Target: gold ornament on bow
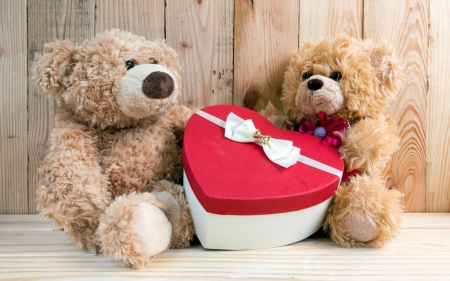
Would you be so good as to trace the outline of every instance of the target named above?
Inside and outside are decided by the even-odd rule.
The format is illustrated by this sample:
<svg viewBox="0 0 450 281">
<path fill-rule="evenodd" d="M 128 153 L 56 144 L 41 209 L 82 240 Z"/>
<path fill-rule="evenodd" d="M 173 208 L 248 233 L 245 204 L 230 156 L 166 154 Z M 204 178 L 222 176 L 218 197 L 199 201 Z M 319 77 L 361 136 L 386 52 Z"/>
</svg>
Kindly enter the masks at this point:
<svg viewBox="0 0 450 281">
<path fill-rule="evenodd" d="M 266 136 L 262 135 L 260 130 L 258 129 L 256 129 L 256 131 L 253 135 L 254 138 L 259 138 L 263 144 L 268 146 L 269 148 L 270 146 L 269 142 L 271 137 L 270 136 Z"/>
</svg>

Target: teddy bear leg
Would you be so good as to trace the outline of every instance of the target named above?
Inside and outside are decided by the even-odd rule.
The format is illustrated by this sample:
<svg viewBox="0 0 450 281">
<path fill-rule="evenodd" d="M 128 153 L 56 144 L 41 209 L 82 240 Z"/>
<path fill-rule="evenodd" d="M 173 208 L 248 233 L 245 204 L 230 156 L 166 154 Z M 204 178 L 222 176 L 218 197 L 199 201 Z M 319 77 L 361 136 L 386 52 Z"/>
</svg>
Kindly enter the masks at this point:
<svg viewBox="0 0 450 281">
<path fill-rule="evenodd" d="M 166 180 L 163 180 L 155 184 L 152 194 L 154 194 L 157 199 L 167 207 L 162 211 L 164 211 L 172 225 L 172 229 L 171 248 L 183 248 L 189 246 L 194 234 L 194 227 L 190 211 L 190 209 L 185 196 L 184 189 L 181 185 L 175 184 Z"/>
<path fill-rule="evenodd" d="M 169 248 L 172 231 L 172 226 L 162 209 L 166 209 L 164 205 L 158 201 L 154 195 L 149 193 L 133 193 L 117 197 L 100 218 L 100 223 L 97 232 L 101 242 L 102 251 L 109 257 L 114 257 L 117 259 L 123 260 L 125 264 L 130 265 L 137 269 L 141 268 L 149 261 L 157 257 Z"/>
<path fill-rule="evenodd" d="M 381 179 L 375 176 L 359 175 L 352 178 L 350 182 L 342 184 L 336 192 L 331 205 L 328 211 L 324 227 L 325 231 L 328 231 L 335 242 L 346 247 L 361 247 L 378 248 L 383 246 L 393 239 L 400 229 L 401 216 L 403 209 L 400 203 L 400 199 L 402 195 L 399 191 L 387 189 Z"/>
<path fill-rule="evenodd" d="M 51 219 L 56 227 L 61 227 L 64 231 L 74 242 L 80 248 L 95 253 L 99 253 L 99 241 L 96 235 L 96 230 L 98 227 L 98 219 L 108 204 L 107 197 L 101 197 L 95 190 L 88 188 L 81 184 L 63 184 L 58 181 L 66 180 L 62 174 L 55 183 L 43 183 L 37 188 L 38 208 L 41 216 L 47 219 Z M 58 174 L 58 169 L 54 168 L 54 174 Z M 88 198 L 95 198 L 95 200 L 88 200 Z"/>
</svg>

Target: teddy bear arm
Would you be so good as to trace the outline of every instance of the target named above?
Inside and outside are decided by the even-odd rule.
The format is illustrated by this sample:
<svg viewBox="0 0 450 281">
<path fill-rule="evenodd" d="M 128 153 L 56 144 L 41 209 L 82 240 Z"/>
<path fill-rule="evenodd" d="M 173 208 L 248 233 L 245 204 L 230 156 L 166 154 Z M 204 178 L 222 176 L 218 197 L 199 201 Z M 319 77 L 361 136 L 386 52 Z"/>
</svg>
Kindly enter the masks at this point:
<svg viewBox="0 0 450 281">
<path fill-rule="evenodd" d="M 181 141 L 183 137 L 184 131 L 187 123 L 190 118 L 194 113 L 194 111 L 187 107 L 183 105 L 176 105 L 172 107 L 171 107 L 168 112 L 166 116 L 170 123 L 173 131 L 178 141 Z"/>
<path fill-rule="evenodd" d="M 54 129 L 52 133 L 52 144 L 45 158 L 39 171 L 41 178 L 40 186 L 37 191 L 38 203 L 38 209 L 43 216 L 54 220 L 57 225 L 63 225 L 65 230 L 81 248 L 90 250 L 94 252 L 98 250 L 98 243 L 95 237 L 95 232 L 100 214 L 104 211 L 110 200 L 110 195 L 107 189 L 107 180 L 103 174 L 97 161 L 98 153 L 95 147 L 95 138 L 81 126 L 64 122 Z"/>
<path fill-rule="evenodd" d="M 343 138 L 343 143 L 339 150 L 343 157 L 349 171 L 357 169 L 364 173 L 374 174 L 383 170 L 389 160 L 392 153 L 398 149 L 400 140 L 398 136 L 398 129 L 395 122 L 381 115 L 378 119 L 365 118 L 349 128 Z"/>
</svg>

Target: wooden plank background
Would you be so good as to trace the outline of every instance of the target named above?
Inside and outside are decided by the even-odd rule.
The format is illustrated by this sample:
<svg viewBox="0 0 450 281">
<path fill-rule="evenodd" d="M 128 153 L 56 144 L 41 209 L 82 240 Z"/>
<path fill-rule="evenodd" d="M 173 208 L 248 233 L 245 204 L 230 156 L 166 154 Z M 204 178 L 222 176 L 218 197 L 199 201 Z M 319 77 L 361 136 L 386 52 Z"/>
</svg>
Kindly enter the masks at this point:
<svg viewBox="0 0 450 281">
<path fill-rule="evenodd" d="M 0 0 L 0 214 L 18 214 L 35 213 L 35 191 L 38 180 L 37 168 L 48 147 L 49 134 L 53 125 L 54 102 L 37 94 L 29 75 L 34 52 L 41 52 L 44 43 L 66 38 L 79 43 L 108 28 L 122 28 L 151 39 L 163 38 L 177 51 L 182 65 L 183 95 L 181 102 L 193 108 L 222 103 L 243 104 L 243 97 L 247 91 L 258 91 L 263 97 L 260 107 L 269 100 L 278 106 L 284 69 L 290 56 L 303 41 L 345 31 L 358 38 L 372 38 L 376 43 L 385 40 L 392 43 L 403 66 L 407 78 L 396 101 L 385 112 L 400 124 L 402 141 L 400 150 L 394 155 L 385 172 L 390 185 L 404 192 L 404 204 L 409 212 L 450 212 L 450 152 L 448 143 L 450 138 L 450 98 L 447 92 L 450 87 L 450 31 L 450 0 L 352 0 L 348 1 L 330 0 L 285 0 L 281 1 L 261 0 L 84 0 Z"/>
</svg>

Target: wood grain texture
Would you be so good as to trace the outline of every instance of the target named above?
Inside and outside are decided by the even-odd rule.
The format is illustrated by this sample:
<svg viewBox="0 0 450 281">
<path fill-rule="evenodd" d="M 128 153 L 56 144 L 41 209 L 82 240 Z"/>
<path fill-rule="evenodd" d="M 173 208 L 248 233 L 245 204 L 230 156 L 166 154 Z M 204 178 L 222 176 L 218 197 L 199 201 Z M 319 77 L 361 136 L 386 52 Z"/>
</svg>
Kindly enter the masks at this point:
<svg viewBox="0 0 450 281">
<path fill-rule="evenodd" d="M 32 215 L 26 214 L 28 215 L 0 215 L 0 232 L 18 232 L 16 233 L 27 231 L 52 231 L 56 228 L 54 228 L 51 220 L 45 220 L 37 215 L 31 214 Z"/>
<path fill-rule="evenodd" d="M 427 101 L 428 106 L 427 111 L 427 131 L 426 149 L 427 173 L 426 212 L 450 212 L 450 148 L 449 144 L 450 136 L 450 98 L 449 94 L 450 82 L 450 56 L 449 52 L 450 48 L 450 34 L 449 30 L 450 22 L 450 2 L 445 0 L 430 1 L 430 42 L 428 62 L 429 87 Z"/>
<path fill-rule="evenodd" d="M 28 87 L 28 113 L 29 119 L 28 128 L 29 136 L 28 141 L 29 159 L 28 176 L 29 188 L 28 195 L 29 213 L 36 213 L 36 190 L 39 179 L 37 170 L 40 162 L 45 155 L 48 148 L 50 135 L 52 129 L 54 124 L 54 114 L 55 106 L 54 101 L 37 93 L 34 83 L 31 77 L 33 60 L 36 52 L 41 52 L 45 43 L 61 40 L 68 39 L 77 44 L 81 43 L 86 39 L 91 39 L 94 35 L 95 0 L 81 1 L 60 0 L 56 1 L 52 0 L 34 0 L 28 2 Z"/>
<path fill-rule="evenodd" d="M 27 167 L 28 163 L 27 138 L 27 94 L 26 83 L 27 77 L 26 58 L 26 38 L 27 34 L 26 17 L 27 3 L 23 0 L 18 1 L 0 0 L 0 7 L 0 213 L 11 214 L 28 213 Z"/>
<path fill-rule="evenodd" d="M 192 0 L 186 1 L 166 0 L 166 42 L 177 51 L 182 69 L 181 74 L 183 81 L 180 102 L 192 108 L 200 108 L 211 105 L 220 104 L 230 104 L 232 100 L 233 70 L 233 22 L 234 6 L 232 0 L 215 1 L 211 0 Z"/>
<path fill-rule="evenodd" d="M 117 28 L 128 31 L 135 34 L 143 36 L 149 40 L 161 39 L 165 39 L 164 28 L 164 16 L 165 4 L 164 0 L 154 0 L 150 1 L 146 0 L 96 0 L 96 11 L 95 32 L 98 33 L 102 32 L 108 29 Z"/>
<path fill-rule="evenodd" d="M 450 229 L 450 213 L 404 213 L 402 217 L 402 227 L 405 229 Z"/>
<path fill-rule="evenodd" d="M 404 203 L 407 211 L 414 212 L 424 212 L 426 199 L 425 195 L 426 189 L 426 140 L 427 112 L 426 103 L 427 79 L 428 18 L 428 0 L 406 0 L 394 1 L 384 0 L 380 1 L 366 0 L 364 4 L 364 38 L 371 38 L 376 42 L 387 41 L 392 44 L 405 73 L 406 79 L 395 101 L 385 110 L 385 114 L 397 121 L 399 126 L 401 142 L 400 148 L 393 156 L 385 171 L 389 185 L 394 186 L 405 194 Z"/>
<path fill-rule="evenodd" d="M 299 44 L 307 40 L 316 39 L 330 35 L 334 35 L 343 32 L 357 38 L 362 38 L 363 10 L 363 0 L 338 1 L 334 0 L 319 0 L 315 1 L 305 0 L 300 0 Z"/>
<path fill-rule="evenodd" d="M 82 279 L 95 280 L 134 280 L 138 279 L 163 280 L 227 280 L 234 279 L 257 280 L 405 280 L 447 280 L 450 273 L 450 214 L 404 214 L 405 228 L 400 236 L 383 249 L 349 249 L 338 246 L 326 237 L 313 237 L 291 245 L 270 249 L 239 251 L 224 251 L 206 250 L 197 244 L 185 249 L 168 251 L 153 261 L 143 270 L 134 270 L 122 266 L 119 261 L 79 250 L 68 239 L 64 232 L 40 229 L 29 229 L 18 225 L 30 223 L 30 218 L 35 217 L 34 225 L 46 225 L 45 221 L 35 216 L 18 216 L 16 220 L 11 216 L 0 216 L 0 280 L 78 280 Z M 428 225 L 421 227 L 415 227 L 423 222 L 425 215 Z M 439 229 L 432 228 L 436 225 L 444 225 Z"/>
<path fill-rule="evenodd" d="M 235 42 L 234 47 L 235 51 L 234 58 L 235 79 L 233 104 L 243 105 L 243 100 L 247 92 L 254 92 L 261 96 L 255 108 L 257 111 L 264 108 L 269 101 L 277 107 L 281 108 L 280 96 L 284 73 L 290 57 L 298 48 L 298 22 L 299 4 L 298 0 L 273 1 L 267 0 L 235 0 Z"/>
</svg>

